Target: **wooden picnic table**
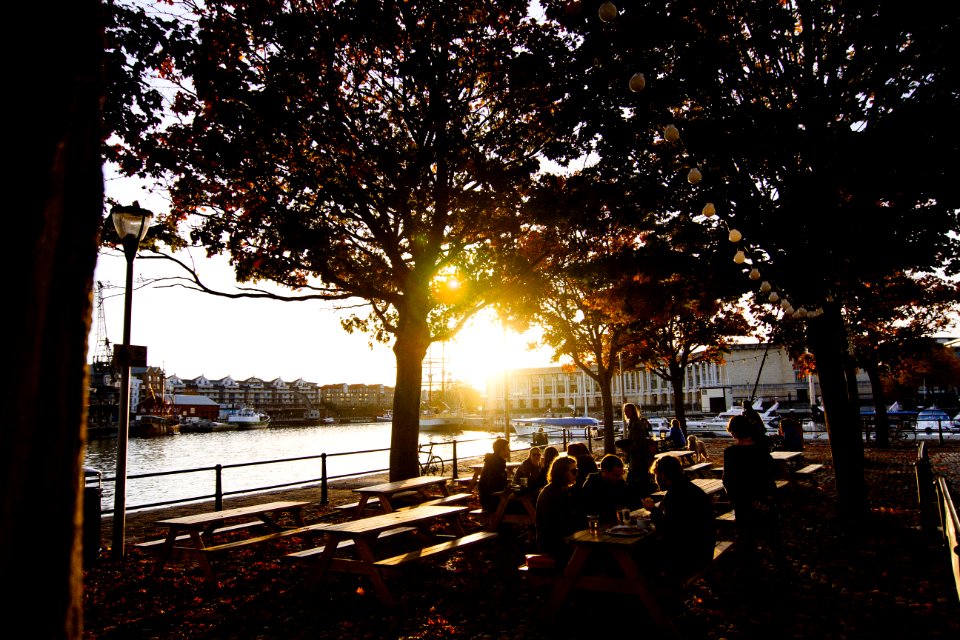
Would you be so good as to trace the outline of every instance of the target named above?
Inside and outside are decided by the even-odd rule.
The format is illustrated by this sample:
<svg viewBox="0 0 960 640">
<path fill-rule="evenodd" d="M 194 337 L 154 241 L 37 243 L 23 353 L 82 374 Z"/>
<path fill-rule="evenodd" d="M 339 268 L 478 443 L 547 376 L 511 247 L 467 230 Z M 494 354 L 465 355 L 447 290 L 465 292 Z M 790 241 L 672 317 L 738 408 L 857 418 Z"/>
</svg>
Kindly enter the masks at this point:
<svg viewBox="0 0 960 640">
<path fill-rule="evenodd" d="M 536 526 L 536 496 L 531 490 L 519 490 L 509 487 L 500 493 L 500 501 L 497 508 L 490 517 L 490 519 L 485 528 L 489 531 L 497 531 L 501 523 L 519 524 Z M 511 509 L 511 505 L 518 505 L 522 507 L 522 511 Z"/>
<path fill-rule="evenodd" d="M 154 573 L 159 573 L 176 549 L 198 561 L 207 577 L 213 576 L 207 555 L 204 551 L 207 547 L 202 536 L 205 532 L 221 527 L 227 522 L 256 519 L 275 532 L 280 532 L 285 530 L 277 521 L 280 515 L 288 514 L 299 527 L 306 527 L 302 517 L 302 509 L 310 503 L 303 501 L 275 501 L 224 510 L 207 512 L 161 520 L 155 524 L 168 530 L 154 567 Z M 178 539 L 189 542 L 188 546 L 178 547 L 176 543 Z"/>
<path fill-rule="evenodd" d="M 412 527 L 421 539 L 428 543 L 435 539 L 429 532 L 429 526 L 439 520 L 447 520 L 458 536 L 463 536 L 462 524 L 457 516 L 467 507 L 435 506 L 420 506 L 415 508 L 337 523 L 327 524 L 323 529 L 326 538 L 323 550 L 318 557 L 314 574 L 318 582 L 329 572 L 354 573 L 369 576 L 379 598 L 387 606 L 395 606 L 395 601 L 384 580 L 381 569 L 401 563 L 407 555 L 377 561 L 375 552 L 379 535 L 393 529 Z M 338 547 L 344 541 L 351 541 L 348 545 L 340 546 L 354 551 L 355 558 L 334 557 Z M 420 553 L 416 558 L 428 557 L 429 553 Z M 428 551 L 431 547 L 423 547 L 420 552 Z M 452 547 L 459 538 L 454 538 Z"/>
<path fill-rule="evenodd" d="M 612 535 L 602 530 L 597 535 L 585 529 L 565 538 L 575 548 L 561 576 L 554 586 L 543 613 L 545 621 L 553 621 L 573 589 L 578 589 L 622 593 L 636 596 L 647 611 L 656 625 L 669 636 L 673 637 L 677 635 L 675 628 L 660 606 L 646 578 L 637 563 L 637 558 L 641 557 L 640 548 L 656 538 L 652 527 L 646 533 L 634 536 L 622 536 Z M 605 572 L 599 574 L 589 573 L 584 569 L 593 566 L 603 566 L 603 563 L 588 562 L 593 555 L 612 556 L 618 566 L 620 575 Z"/>
<path fill-rule="evenodd" d="M 681 449 L 664 451 L 654 455 L 655 459 L 658 459 L 662 457 L 674 457 L 678 459 L 682 465 L 687 465 L 692 463 L 695 452 L 690 450 Z"/>
<path fill-rule="evenodd" d="M 381 510 L 385 513 L 390 513 L 396 510 L 395 506 L 391 502 L 398 494 L 416 492 L 420 494 L 424 500 L 429 500 L 438 496 L 430 491 L 439 491 L 444 498 L 449 495 L 447 487 L 448 478 L 441 476 L 420 476 L 414 478 L 353 489 L 360 497 L 354 512 L 354 519 L 361 518 L 368 501 L 372 498 L 378 498 Z"/>
</svg>

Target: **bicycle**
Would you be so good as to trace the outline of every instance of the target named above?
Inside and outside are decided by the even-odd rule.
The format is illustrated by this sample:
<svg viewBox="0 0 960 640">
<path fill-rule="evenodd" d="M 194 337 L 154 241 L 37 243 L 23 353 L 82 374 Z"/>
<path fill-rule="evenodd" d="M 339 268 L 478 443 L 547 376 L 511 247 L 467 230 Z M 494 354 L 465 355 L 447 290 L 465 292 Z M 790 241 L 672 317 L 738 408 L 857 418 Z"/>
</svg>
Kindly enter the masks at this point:
<svg viewBox="0 0 960 640">
<path fill-rule="evenodd" d="M 433 453 L 433 449 L 434 443 L 422 444 L 419 447 L 419 452 L 425 459 L 419 462 L 421 476 L 428 475 L 443 475 L 445 472 L 445 465 L 441 457 Z"/>
</svg>

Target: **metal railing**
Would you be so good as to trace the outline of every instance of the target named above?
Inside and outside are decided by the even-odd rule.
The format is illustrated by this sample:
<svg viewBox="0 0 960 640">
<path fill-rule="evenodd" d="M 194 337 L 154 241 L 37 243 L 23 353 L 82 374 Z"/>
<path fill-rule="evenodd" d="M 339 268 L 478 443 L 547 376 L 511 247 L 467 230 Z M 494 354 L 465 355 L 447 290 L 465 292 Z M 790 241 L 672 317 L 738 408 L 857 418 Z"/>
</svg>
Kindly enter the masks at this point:
<svg viewBox="0 0 960 640">
<path fill-rule="evenodd" d="M 304 487 L 319 484 L 321 491 L 320 504 L 325 505 L 329 503 L 328 496 L 329 482 L 338 479 L 359 477 L 390 471 L 386 468 L 370 469 L 330 476 L 327 472 L 327 460 L 331 458 L 389 452 L 389 448 L 374 449 L 335 453 L 323 453 L 306 456 L 227 464 L 218 464 L 201 467 L 128 475 L 127 480 L 183 475 L 201 472 L 213 472 L 214 493 L 135 505 L 126 505 L 126 512 L 213 499 L 215 503 L 215 510 L 223 510 L 223 499 L 228 496 L 247 494 L 292 487 Z M 320 476 L 316 477 L 275 484 L 229 491 L 223 491 L 223 471 L 231 469 L 264 465 L 298 462 L 309 460 L 320 460 Z M 452 479 L 458 479 L 458 441 L 454 439 L 449 441 L 433 442 L 434 446 L 443 451 L 445 447 L 449 448 L 450 457 L 441 459 L 452 466 Z M 461 444 L 470 442 L 491 441 L 497 436 L 459 441 Z M 97 477 L 97 482 L 111 482 L 116 484 L 116 477 Z M 112 513 L 112 509 L 101 508 L 100 514 Z"/>
</svg>

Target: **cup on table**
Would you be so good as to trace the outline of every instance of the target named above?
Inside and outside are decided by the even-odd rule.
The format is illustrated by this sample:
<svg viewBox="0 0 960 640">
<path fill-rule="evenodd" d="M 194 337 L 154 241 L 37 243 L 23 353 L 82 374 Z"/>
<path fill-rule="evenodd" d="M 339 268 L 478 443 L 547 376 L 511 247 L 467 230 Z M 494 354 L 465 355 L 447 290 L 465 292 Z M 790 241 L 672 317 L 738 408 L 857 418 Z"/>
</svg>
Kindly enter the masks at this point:
<svg viewBox="0 0 960 640">
<path fill-rule="evenodd" d="M 595 535 L 599 534 L 599 515 L 586 515 L 587 523 L 590 533 Z"/>
<path fill-rule="evenodd" d="M 631 512 L 629 508 L 623 508 L 618 510 L 617 515 L 618 524 L 623 525 L 631 525 L 632 519 Z"/>
<path fill-rule="evenodd" d="M 528 478 L 526 477 L 521 477 L 519 480 L 519 485 L 521 489 L 526 489 L 528 486 Z"/>
</svg>

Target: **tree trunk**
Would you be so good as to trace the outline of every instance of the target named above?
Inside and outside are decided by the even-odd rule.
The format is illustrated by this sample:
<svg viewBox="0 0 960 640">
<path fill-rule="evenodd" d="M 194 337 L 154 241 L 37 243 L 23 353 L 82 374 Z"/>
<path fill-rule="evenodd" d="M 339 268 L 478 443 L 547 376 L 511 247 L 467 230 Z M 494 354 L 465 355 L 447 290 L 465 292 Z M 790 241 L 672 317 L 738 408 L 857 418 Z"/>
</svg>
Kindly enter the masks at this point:
<svg viewBox="0 0 960 640">
<path fill-rule="evenodd" d="M 16 302 L 16 312 L 7 315 L 8 348 L 12 350 L 7 396 L 12 408 L 0 448 L 0 496 L 0 573 L 10 581 L 3 610 L 12 613 L 30 612 L 26 634 L 33 638 L 79 639 L 82 634 L 82 568 L 81 564 L 82 458 L 85 437 L 86 351 L 92 308 L 92 282 L 103 203 L 99 121 L 100 79 L 103 46 L 98 2 L 85 0 L 62 5 L 52 12 L 42 5 L 27 3 L 13 7 L 12 24 L 43 24 L 43 32 L 25 45 L 23 65 L 14 65 L 12 81 L 26 101 L 18 112 L 10 156 L 17 161 L 8 167 L 13 202 L 9 204 L 13 256 L 10 263 L 17 266 L 9 299 Z"/>
<path fill-rule="evenodd" d="M 429 330 L 424 316 L 401 308 L 399 327 L 394 347 L 397 369 L 394 397 L 390 452 L 390 480 L 394 481 L 419 476 L 419 425 L 422 376 L 422 363 L 430 343 Z M 412 318 L 404 316 L 417 316 Z"/>
<path fill-rule="evenodd" d="M 598 370 L 598 380 L 600 388 L 603 415 L 604 431 L 604 453 L 615 453 L 616 446 L 613 422 L 614 418 L 612 388 L 612 382 L 613 368 Z"/>
<path fill-rule="evenodd" d="M 686 436 L 685 406 L 683 397 L 684 391 L 684 368 L 672 364 L 669 368 L 671 386 L 675 409 L 675 416 L 680 422 L 682 431 Z"/>
<path fill-rule="evenodd" d="M 872 362 L 863 366 L 870 380 L 874 406 L 875 406 L 874 420 L 875 436 L 875 442 L 877 447 L 883 449 L 889 448 L 889 418 L 886 408 L 886 401 L 882 383 L 880 376 L 878 367 Z"/>
<path fill-rule="evenodd" d="M 839 515 L 853 517 L 866 513 L 866 493 L 864 479 L 863 444 L 859 416 L 859 408 L 851 397 L 845 366 L 847 347 L 842 320 L 837 306 L 832 304 L 825 307 L 826 314 L 809 322 L 808 335 L 811 351 L 815 358 L 817 371 L 820 382 L 827 429 L 831 447 L 838 497 Z"/>
</svg>

